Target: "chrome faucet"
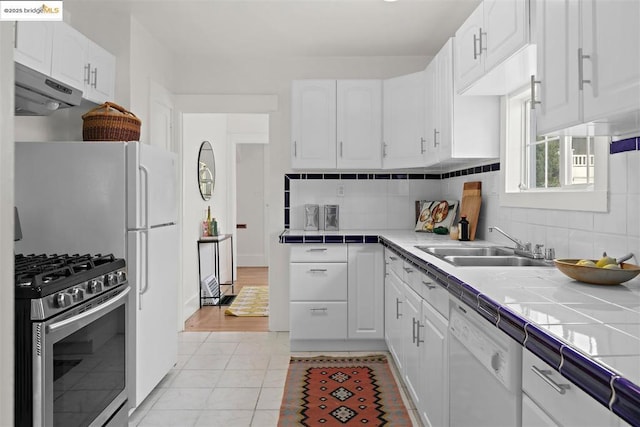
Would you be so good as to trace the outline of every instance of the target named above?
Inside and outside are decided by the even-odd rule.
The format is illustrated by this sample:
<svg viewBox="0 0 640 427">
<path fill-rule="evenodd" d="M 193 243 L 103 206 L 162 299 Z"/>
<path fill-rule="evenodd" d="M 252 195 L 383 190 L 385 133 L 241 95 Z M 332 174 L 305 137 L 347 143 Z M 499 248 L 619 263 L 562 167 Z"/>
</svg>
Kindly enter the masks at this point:
<svg viewBox="0 0 640 427">
<path fill-rule="evenodd" d="M 542 249 L 543 245 L 537 245 L 533 252 L 531 248 L 531 243 L 528 242 L 524 243 L 517 239 L 511 236 L 499 228 L 495 226 L 488 228 L 491 233 L 494 229 L 512 241 L 516 244 L 514 251 L 515 254 L 531 258 L 538 259 L 545 258 Z"/>
<path fill-rule="evenodd" d="M 516 244 L 516 248 L 519 249 L 524 250 L 525 248 L 525 244 L 524 244 L 519 240 L 511 236 L 499 228 L 495 226 L 487 228 L 491 233 L 494 229 L 495 230 L 502 234 Z"/>
</svg>

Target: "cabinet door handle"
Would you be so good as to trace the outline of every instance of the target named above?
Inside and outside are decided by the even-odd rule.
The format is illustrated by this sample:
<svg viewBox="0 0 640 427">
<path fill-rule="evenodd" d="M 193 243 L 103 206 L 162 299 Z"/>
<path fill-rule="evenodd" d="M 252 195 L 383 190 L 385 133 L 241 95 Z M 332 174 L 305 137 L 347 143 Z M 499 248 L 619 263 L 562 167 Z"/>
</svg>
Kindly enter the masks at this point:
<svg viewBox="0 0 640 427">
<path fill-rule="evenodd" d="M 297 157 L 297 141 L 294 141 L 294 157 Z"/>
<path fill-rule="evenodd" d="M 434 148 L 438 146 L 439 144 L 439 142 L 437 140 L 437 134 L 438 136 L 440 132 L 435 128 L 434 129 Z"/>
<path fill-rule="evenodd" d="M 98 69 L 96 68 L 90 73 L 93 74 L 94 79 L 92 85 L 91 83 L 91 87 L 96 88 L 97 88 L 97 81 Z"/>
<path fill-rule="evenodd" d="M 482 46 L 484 45 L 483 44 L 482 40 L 483 34 L 486 38 L 487 33 L 482 31 L 482 29 L 480 26 L 479 31 L 479 38 L 478 36 L 479 47 L 478 52 L 479 50 L 478 56 L 482 55 L 482 52 L 487 50 L 487 48 Z"/>
<path fill-rule="evenodd" d="M 421 343 L 424 343 L 424 340 L 421 340 L 420 337 L 420 328 L 422 328 L 426 325 L 421 324 L 419 320 L 417 320 L 416 323 L 416 346 L 419 347 Z"/>
<path fill-rule="evenodd" d="M 84 80 L 85 84 L 90 85 L 91 85 L 90 79 L 91 73 L 91 64 L 89 63 L 87 63 L 84 68 L 86 74 L 84 78 Z"/>
<path fill-rule="evenodd" d="M 535 110 L 535 105 L 537 104 L 541 104 L 541 102 L 537 100 L 536 101 L 535 90 L 535 85 L 537 84 L 541 84 L 541 81 L 535 80 L 535 75 L 531 75 L 530 80 L 530 86 L 531 106 L 531 110 Z"/>
<path fill-rule="evenodd" d="M 416 343 L 416 319 L 414 318 L 412 318 L 412 342 L 415 343 Z"/>
<path fill-rule="evenodd" d="M 583 53 L 583 49 L 579 47 L 578 52 L 578 68 L 579 90 L 583 90 L 584 84 L 584 83 L 588 83 L 591 84 L 591 80 L 585 80 L 584 77 L 584 59 L 588 59 L 592 57 L 589 55 L 584 55 Z"/>
<path fill-rule="evenodd" d="M 340 145 L 339 154 L 342 159 L 343 156 L 343 143 L 344 142 L 340 141 Z"/>
<path fill-rule="evenodd" d="M 550 377 L 551 371 L 549 370 L 540 369 L 534 365 L 532 365 L 531 370 L 557 392 L 560 394 L 565 394 L 565 390 L 570 389 L 570 384 L 559 384 Z"/>
<path fill-rule="evenodd" d="M 399 310 L 399 307 L 402 302 L 397 297 L 396 299 L 396 319 L 399 319 L 402 315 Z"/>
<path fill-rule="evenodd" d="M 426 150 L 425 150 L 424 146 L 425 140 L 422 136 L 420 139 L 420 145 L 421 149 L 420 150 L 421 154 L 424 154 Z"/>
<path fill-rule="evenodd" d="M 383 158 L 387 157 L 387 145 L 388 144 L 384 143 L 382 145 L 382 154 Z"/>
<path fill-rule="evenodd" d="M 314 273 L 323 272 L 327 272 L 327 269 L 309 269 L 309 272 Z"/>
<path fill-rule="evenodd" d="M 477 59 L 479 55 L 476 48 L 478 39 L 476 35 L 474 33 L 473 38 L 473 42 L 474 60 L 476 60 Z"/>
</svg>

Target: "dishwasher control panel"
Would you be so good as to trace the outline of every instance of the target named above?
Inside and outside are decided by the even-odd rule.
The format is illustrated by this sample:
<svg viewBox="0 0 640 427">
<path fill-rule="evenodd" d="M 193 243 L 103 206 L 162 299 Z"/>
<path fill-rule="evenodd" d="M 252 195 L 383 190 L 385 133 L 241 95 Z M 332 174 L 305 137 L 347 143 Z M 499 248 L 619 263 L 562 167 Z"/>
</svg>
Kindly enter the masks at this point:
<svg viewBox="0 0 640 427">
<path fill-rule="evenodd" d="M 450 312 L 449 325 L 449 329 L 451 336 L 458 340 L 481 364 L 482 366 L 490 372 L 508 389 L 512 389 L 513 385 L 511 360 L 508 345 L 501 344 L 494 333 L 486 328 L 495 328 L 470 310 L 472 309 L 456 305 L 452 305 Z M 501 334 L 501 331 L 494 331 Z"/>
</svg>

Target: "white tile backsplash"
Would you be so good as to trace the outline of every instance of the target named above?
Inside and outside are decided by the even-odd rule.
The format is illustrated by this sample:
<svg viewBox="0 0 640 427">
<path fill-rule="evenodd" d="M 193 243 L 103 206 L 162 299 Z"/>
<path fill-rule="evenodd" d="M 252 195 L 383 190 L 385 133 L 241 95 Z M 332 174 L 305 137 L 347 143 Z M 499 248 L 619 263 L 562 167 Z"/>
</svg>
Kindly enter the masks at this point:
<svg viewBox="0 0 640 427">
<path fill-rule="evenodd" d="M 414 225 L 414 200 L 432 200 L 437 199 L 460 200 L 464 181 L 481 181 L 483 197 L 476 238 L 488 240 L 496 243 L 510 245 L 510 241 L 497 232 L 489 233 L 487 228 L 494 224 L 520 240 L 543 244 L 545 248 L 554 248 L 558 258 L 577 258 L 596 257 L 605 250 L 612 256 L 621 256 L 629 252 L 636 254 L 636 263 L 640 257 L 640 150 L 609 155 L 609 202 L 608 211 L 604 213 L 557 210 L 542 207 L 535 209 L 514 208 L 501 206 L 499 194 L 500 175 L 498 171 L 436 180 L 291 180 L 291 206 L 290 229 L 301 229 L 303 222 L 303 205 L 307 203 L 340 204 L 340 229 L 411 229 Z M 345 197 L 336 197 L 337 183 L 343 183 L 345 190 Z"/>
</svg>

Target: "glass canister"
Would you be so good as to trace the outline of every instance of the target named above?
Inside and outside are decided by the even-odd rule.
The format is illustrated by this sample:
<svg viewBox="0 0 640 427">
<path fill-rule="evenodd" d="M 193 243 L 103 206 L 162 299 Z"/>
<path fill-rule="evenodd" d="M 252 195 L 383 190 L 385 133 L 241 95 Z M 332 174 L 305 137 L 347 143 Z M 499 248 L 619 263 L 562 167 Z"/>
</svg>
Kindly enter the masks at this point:
<svg viewBox="0 0 640 427">
<path fill-rule="evenodd" d="M 319 205 L 315 204 L 305 204 L 304 209 L 304 231 L 315 231 L 319 230 Z"/>
</svg>

